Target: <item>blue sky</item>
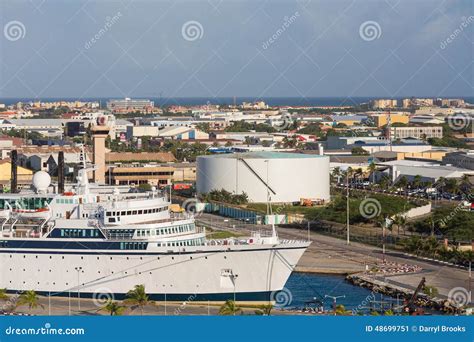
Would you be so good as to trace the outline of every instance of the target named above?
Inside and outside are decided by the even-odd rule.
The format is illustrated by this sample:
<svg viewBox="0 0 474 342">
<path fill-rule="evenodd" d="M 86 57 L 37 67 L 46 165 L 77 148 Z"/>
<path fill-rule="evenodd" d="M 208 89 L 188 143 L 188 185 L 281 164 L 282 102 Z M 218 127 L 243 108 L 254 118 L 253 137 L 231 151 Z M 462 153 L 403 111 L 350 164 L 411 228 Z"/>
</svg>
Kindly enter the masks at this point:
<svg viewBox="0 0 474 342">
<path fill-rule="evenodd" d="M 473 96 L 473 72 L 474 13 L 471 1 L 406 0 L 258 1 L 150 1 L 93 1 L 39 0 L 23 1 L 3 0 L 0 5 L 0 22 L 3 34 L 0 38 L 0 97 L 46 98 L 51 97 L 72 97 L 77 98 L 100 97 L 216 97 L 236 96 L 273 97 L 377 96 L 381 97 L 418 96 Z M 19 37 L 14 34 L 15 23 L 20 31 Z M 186 23 L 192 27 L 186 32 Z"/>
</svg>

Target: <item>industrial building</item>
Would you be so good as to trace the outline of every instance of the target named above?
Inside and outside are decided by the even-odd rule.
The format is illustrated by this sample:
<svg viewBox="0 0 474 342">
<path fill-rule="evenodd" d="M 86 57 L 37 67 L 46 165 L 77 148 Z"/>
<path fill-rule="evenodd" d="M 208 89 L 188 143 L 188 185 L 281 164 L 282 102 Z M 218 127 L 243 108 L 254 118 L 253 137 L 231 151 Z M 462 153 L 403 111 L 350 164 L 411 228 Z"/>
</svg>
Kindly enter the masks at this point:
<svg viewBox="0 0 474 342">
<path fill-rule="evenodd" d="M 219 190 L 223 189 L 236 194 L 247 193 L 250 202 L 261 202 L 286 203 L 300 201 L 302 197 L 326 202 L 330 200 L 329 171 L 329 156 L 291 153 L 264 152 L 254 152 L 201 156 L 197 157 L 197 190 L 198 194 L 208 193 L 213 190 Z"/>
<path fill-rule="evenodd" d="M 409 126 L 407 127 L 390 127 L 390 136 L 392 140 L 410 138 L 425 140 L 431 138 L 443 138 L 443 126 Z"/>
</svg>

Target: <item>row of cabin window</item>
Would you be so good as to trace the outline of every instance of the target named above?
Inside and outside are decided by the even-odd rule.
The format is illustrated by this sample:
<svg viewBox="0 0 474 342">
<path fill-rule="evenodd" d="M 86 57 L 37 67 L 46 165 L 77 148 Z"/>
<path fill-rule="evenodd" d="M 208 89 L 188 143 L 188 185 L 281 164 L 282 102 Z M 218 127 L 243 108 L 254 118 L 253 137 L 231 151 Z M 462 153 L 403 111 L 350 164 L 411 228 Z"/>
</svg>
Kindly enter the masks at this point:
<svg viewBox="0 0 474 342">
<path fill-rule="evenodd" d="M 194 230 L 194 226 L 191 224 L 187 224 L 189 225 L 182 225 L 174 227 L 163 228 L 159 229 L 145 229 L 137 230 L 137 236 L 139 237 L 154 236 L 160 235 L 175 234 L 180 233 L 189 232 Z"/>
<path fill-rule="evenodd" d="M 157 244 L 158 247 L 167 247 L 192 246 L 200 246 L 203 244 L 204 240 L 205 239 L 190 239 L 192 240 L 187 240 L 171 242 L 162 242 Z"/>
<path fill-rule="evenodd" d="M 146 250 L 147 245 L 146 243 L 136 242 L 121 242 L 120 245 L 120 249 L 124 250 Z"/>
<path fill-rule="evenodd" d="M 88 229 L 90 230 L 82 229 L 60 229 L 60 236 L 63 237 L 76 237 L 74 238 L 81 237 L 87 237 L 87 231 L 89 231 L 89 236 L 92 237 L 99 237 L 99 232 L 98 230 L 94 230 Z"/>
<path fill-rule="evenodd" d="M 120 211 L 115 212 L 107 211 L 106 214 L 107 217 L 112 216 L 117 216 L 134 215 L 138 215 L 155 213 L 165 211 L 169 209 L 167 207 L 163 207 L 161 208 L 157 208 L 140 210 L 136 210 Z"/>
</svg>

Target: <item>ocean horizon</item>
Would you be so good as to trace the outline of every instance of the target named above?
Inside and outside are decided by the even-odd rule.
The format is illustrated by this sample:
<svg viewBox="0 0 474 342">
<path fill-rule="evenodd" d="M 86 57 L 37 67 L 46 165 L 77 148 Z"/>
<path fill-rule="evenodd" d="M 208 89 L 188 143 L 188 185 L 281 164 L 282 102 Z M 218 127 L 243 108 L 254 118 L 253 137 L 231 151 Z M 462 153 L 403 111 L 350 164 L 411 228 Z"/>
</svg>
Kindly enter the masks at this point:
<svg viewBox="0 0 474 342">
<path fill-rule="evenodd" d="M 191 106 L 211 104 L 216 105 L 230 105 L 235 103 L 238 105 L 245 102 L 263 101 L 271 106 L 350 106 L 363 104 L 375 99 L 385 98 L 376 96 L 370 97 L 309 97 L 305 98 L 301 97 L 263 97 L 259 98 L 251 97 L 192 97 L 174 97 L 170 98 L 162 97 L 157 97 L 137 96 L 132 99 L 148 99 L 155 102 L 155 106 L 169 106 L 174 105 Z M 0 98 L 0 103 L 11 105 L 20 102 L 26 102 L 24 103 L 39 101 L 47 102 L 60 101 L 71 101 L 100 102 L 104 108 L 107 101 L 113 99 L 120 99 L 123 97 L 107 97 L 83 98 L 61 97 L 30 98 L 26 97 L 22 98 L 15 98 Z M 458 96 L 442 97 L 445 98 L 458 98 L 463 99 L 469 103 L 474 103 L 474 97 Z M 418 98 L 437 98 L 437 96 L 418 96 Z M 398 100 L 409 97 L 396 97 L 392 99 Z"/>
</svg>

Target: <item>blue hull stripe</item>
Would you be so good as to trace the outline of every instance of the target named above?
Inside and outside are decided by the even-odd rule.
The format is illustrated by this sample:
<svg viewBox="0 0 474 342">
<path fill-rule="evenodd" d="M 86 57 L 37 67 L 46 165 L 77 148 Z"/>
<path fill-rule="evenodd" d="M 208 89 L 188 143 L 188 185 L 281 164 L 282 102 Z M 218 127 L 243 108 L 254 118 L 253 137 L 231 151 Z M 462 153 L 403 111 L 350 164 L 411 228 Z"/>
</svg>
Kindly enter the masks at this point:
<svg viewBox="0 0 474 342">
<path fill-rule="evenodd" d="M 169 255 L 210 254 L 221 253 L 236 253 L 243 252 L 266 251 L 270 248 L 249 249 L 243 250 L 212 250 L 206 251 L 202 250 L 198 251 L 180 252 L 179 251 L 173 252 L 151 252 L 147 253 L 146 251 L 129 252 L 125 250 L 111 252 L 107 251 L 95 251 L 91 250 L 79 251 L 47 251 L 37 250 L 33 251 L 29 250 L 8 250 L 0 248 L 0 253 L 12 254 L 16 253 L 21 254 L 53 254 L 76 255 L 124 255 L 139 256 L 162 255 L 164 256 Z M 274 250 L 302 249 L 306 249 L 306 247 L 279 247 Z"/>
<path fill-rule="evenodd" d="M 189 294 L 176 294 L 170 293 L 165 295 L 161 293 L 157 294 L 147 294 L 150 300 L 159 301 L 197 301 L 195 302 L 204 301 L 219 301 L 234 300 L 234 293 L 232 292 L 227 293 Z M 239 292 L 235 293 L 236 300 L 241 301 L 268 301 L 272 300 L 272 291 L 264 291 L 262 292 Z M 92 293 L 80 292 L 80 298 L 110 298 L 113 296 L 113 300 L 122 300 L 126 299 L 126 293 L 115 293 L 117 294 L 104 293 L 102 297 L 100 293 Z M 63 292 L 59 293 L 55 292 L 35 291 L 38 295 L 56 297 L 66 297 L 77 298 L 78 296 L 77 292 Z M 12 294 L 21 293 L 21 291 L 7 290 L 7 292 Z"/>
</svg>

